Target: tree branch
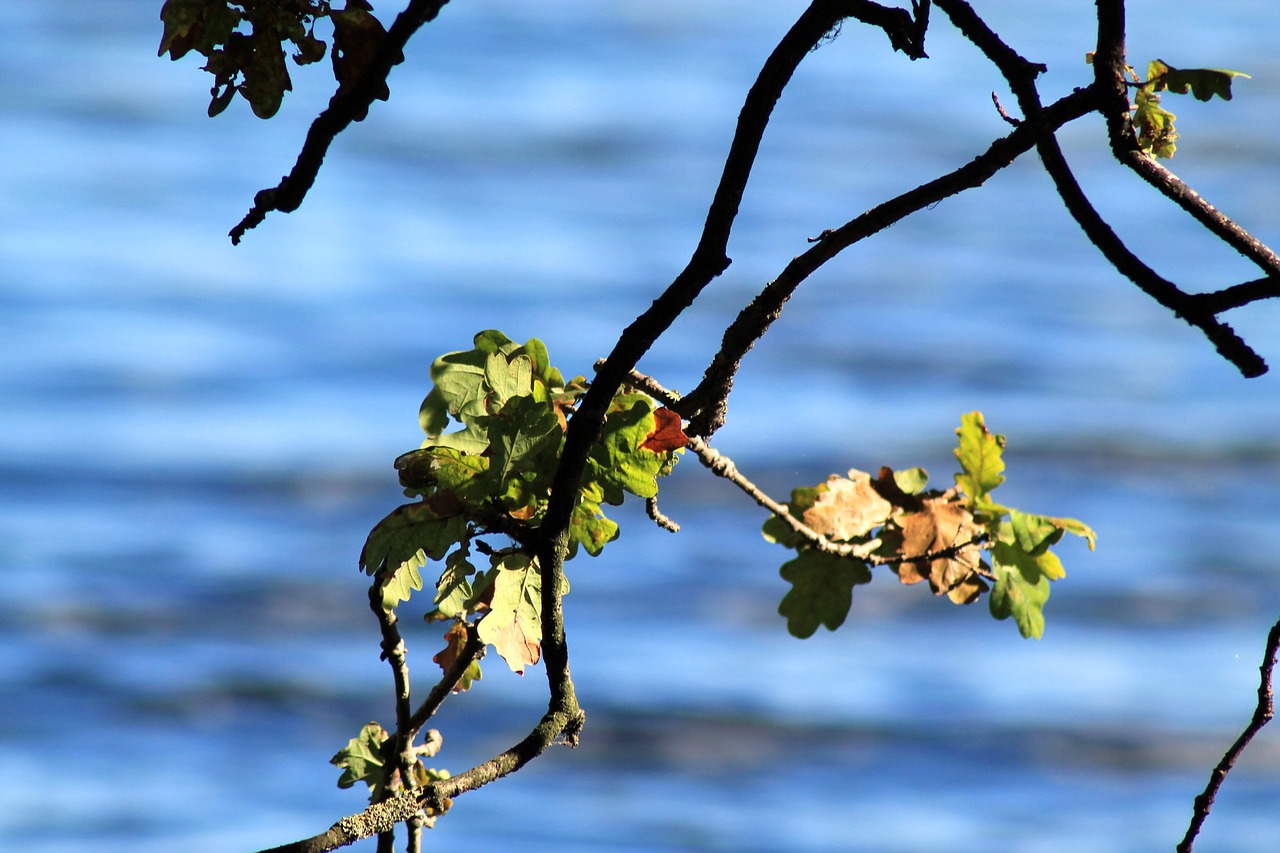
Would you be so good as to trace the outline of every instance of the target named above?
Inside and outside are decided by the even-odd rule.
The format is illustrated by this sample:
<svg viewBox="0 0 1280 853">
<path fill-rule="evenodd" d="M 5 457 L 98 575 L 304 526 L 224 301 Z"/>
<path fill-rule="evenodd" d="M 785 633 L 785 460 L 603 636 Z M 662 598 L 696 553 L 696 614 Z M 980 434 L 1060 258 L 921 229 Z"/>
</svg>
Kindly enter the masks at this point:
<svg viewBox="0 0 1280 853">
<path fill-rule="evenodd" d="M 1210 811 L 1217 793 L 1239 756 L 1257 732 L 1272 719 L 1274 712 L 1272 677 L 1277 651 L 1280 646 L 1280 620 L 1270 628 L 1261 665 L 1257 704 L 1249 724 L 1228 750 L 1212 772 L 1205 790 L 1195 799 L 1193 817 L 1186 834 L 1177 848 L 1177 853 L 1191 853 L 1194 841 Z"/>
<path fill-rule="evenodd" d="M 563 562 L 568 549 L 569 523 L 588 453 L 599 435 L 607 408 L 628 373 L 647 350 L 730 263 L 726 253 L 729 236 L 764 132 L 776 103 L 800 63 L 831 28 L 846 17 L 858 17 L 885 29 L 894 45 L 907 44 L 915 33 L 915 23 L 905 11 L 892 9 L 864 0 L 814 0 L 769 55 L 744 101 L 722 175 L 709 208 L 701 238 L 688 264 L 651 306 L 624 330 L 568 424 L 566 437 L 540 533 L 537 555 L 542 578 L 543 653 L 549 687 L 549 714 L 580 713 L 569 672 L 560 593 L 564 576 Z"/>
<path fill-rule="evenodd" d="M 721 347 L 706 370 L 702 381 L 674 409 L 690 420 L 689 433 L 709 438 L 723 425 L 727 412 L 727 400 L 742 359 L 771 325 L 799 285 L 825 263 L 850 246 L 893 225 L 900 220 L 947 197 L 978 186 L 1035 146 L 1038 133 L 1048 132 L 1096 110 L 1097 104 L 1092 89 L 1081 89 L 1067 96 L 1045 109 L 1045 128 L 1039 129 L 1022 124 L 1011 133 L 994 141 L 988 149 L 964 166 L 884 202 L 843 225 L 823 232 L 816 240 L 816 245 L 790 262 L 735 319 L 724 334 Z"/>
<path fill-rule="evenodd" d="M 410 0 L 409 5 L 397 17 L 370 64 L 357 83 L 348 91 L 337 94 L 312 123 L 294 167 L 277 186 L 259 191 L 249 212 L 229 233 L 232 243 L 238 244 L 246 232 L 259 225 L 270 211 L 291 212 L 299 207 L 315 180 L 331 142 L 353 121 L 366 114 L 382 84 L 386 81 L 392 67 L 403 60 L 403 48 L 419 28 L 436 17 L 449 0 Z"/>
<path fill-rule="evenodd" d="M 411 742 L 425 724 L 439 709 L 445 700 L 453 691 L 473 662 L 483 657 L 487 646 L 480 638 L 474 625 L 463 621 L 467 637 L 465 645 L 450 668 L 432 689 L 420 707 L 414 711 L 407 724 Z"/>
<path fill-rule="evenodd" d="M 383 592 L 387 578 L 378 574 L 371 583 L 368 596 L 370 605 L 378 621 L 381 634 L 381 657 L 392 667 L 396 723 L 391 752 L 396 772 L 405 787 L 412 787 L 413 777 L 410 769 L 417 759 L 412 750 L 413 735 L 409 731 L 410 707 L 410 683 L 406 657 L 406 648 L 397 626 L 398 617 L 394 611 L 383 607 Z M 379 853 L 390 852 L 394 839 L 393 829 L 380 832 L 378 843 Z M 381 800 L 387 799 L 394 789 L 386 784 L 381 793 Z"/>
<path fill-rule="evenodd" d="M 1189 324 L 1201 330 L 1223 356 L 1247 377 L 1255 377 L 1267 372 L 1266 363 L 1230 327 L 1171 282 L 1160 276 L 1132 252 L 1098 213 L 1080 187 L 1069 167 L 1053 134 L 1041 132 L 1037 134 L 1037 149 L 1063 203 L 1093 244 L 1114 267 L 1150 296 Z M 1034 79 L 1044 67 L 1025 60 L 1003 42 L 973 10 L 965 0 L 937 0 L 937 4 L 951 19 L 954 25 L 997 66 L 1008 82 L 1025 116 L 1025 123 L 1043 131 L 1046 120 Z M 1112 108 L 1118 96 L 1124 99 L 1124 122 L 1116 121 L 1114 115 L 1108 122 L 1109 131 L 1123 135 L 1126 131 L 1120 126 L 1128 121 L 1128 98 L 1116 89 L 1123 85 L 1123 79 L 1102 81 L 1095 77 L 1103 108 Z M 1103 42 L 1104 21 L 1100 10 L 1100 54 L 1105 47 L 1107 54 L 1103 62 L 1115 62 L 1116 44 Z M 1116 21 L 1110 19 L 1108 32 L 1113 40 Z M 1120 36 L 1122 41 L 1123 21 L 1121 9 Z M 1113 149 L 1118 144 L 1113 136 Z"/>
</svg>

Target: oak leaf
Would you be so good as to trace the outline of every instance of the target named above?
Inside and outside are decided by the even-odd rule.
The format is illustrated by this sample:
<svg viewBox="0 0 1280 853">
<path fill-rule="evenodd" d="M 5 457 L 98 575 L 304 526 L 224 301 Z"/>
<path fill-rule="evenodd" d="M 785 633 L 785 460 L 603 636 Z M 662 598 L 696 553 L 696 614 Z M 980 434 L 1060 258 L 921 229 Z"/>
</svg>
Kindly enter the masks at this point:
<svg viewBox="0 0 1280 853">
<path fill-rule="evenodd" d="M 869 474 L 851 469 L 847 478 L 831 474 L 813 506 L 803 513 L 803 522 L 817 532 L 835 541 L 849 541 L 865 536 L 875 528 L 884 524 L 893 512 L 893 506 L 873 488 Z"/>
<path fill-rule="evenodd" d="M 902 532 L 899 554 L 907 559 L 896 568 L 899 578 L 903 584 L 913 584 L 927 579 L 935 595 L 946 594 L 954 603 L 971 603 L 987 586 L 978 573 L 980 562 L 980 546 L 974 542 L 982 533 L 982 529 L 974 523 L 972 515 L 952 489 L 938 496 L 924 499 L 920 510 L 901 517 L 897 520 Z M 930 556 L 928 560 L 917 559 Z"/>
<path fill-rule="evenodd" d="M 688 443 L 688 439 L 681 427 L 681 417 L 673 411 L 661 406 L 654 411 L 655 427 L 641 444 L 640 448 L 659 453 L 670 452 L 685 447 Z"/>
<path fill-rule="evenodd" d="M 437 663 L 445 674 L 450 672 L 454 666 L 467 643 L 468 635 L 465 623 L 457 620 L 444 635 L 446 646 L 432 658 L 433 662 Z M 457 693 L 468 691 L 474 681 L 478 680 L 482 677 L 478 661 L 473 661 L 450 692 Z"/>
</svg>

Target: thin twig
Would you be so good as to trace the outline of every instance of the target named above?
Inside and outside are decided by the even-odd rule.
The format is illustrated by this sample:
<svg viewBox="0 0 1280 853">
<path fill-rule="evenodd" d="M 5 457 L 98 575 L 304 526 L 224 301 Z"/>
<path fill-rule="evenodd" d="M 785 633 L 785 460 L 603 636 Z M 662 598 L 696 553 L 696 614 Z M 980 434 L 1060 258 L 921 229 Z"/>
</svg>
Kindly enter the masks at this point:
<svg viewBox="0 0 1280 853">
<path fill-rule="evenodd" d="M 1191 853 L 1193 844 L 1209 813 L 1218 791 L 1240 755 L 1257 732 L 1272 719 L 1274 712 L 1272 677 L 1277 651 L 1280 646 L 1280 620 L 1270 628 L 1260 671 L 1260 681 L 1257 693 L 1258 699 L 1250 723 L 1228 750 L 1212 772 L 1205 790 L 1195 799 L 1193 818 L 1183 839 L 1176 849 L 1178 853 Z"/>
<path fill-rule="evenodd" d="M 658 526 L 673 533 L 678 533 L 681 529 L 679 524 L 664 514 L 659 507 L 655 496 L 646 499 L 646 513 Z"/>
<path fill-rule="evenodd" d="M 913 562 L 927 562 L 937 559 L 951 557 L 970 547 L 981 545 L 986 541 L 985 536 L 979 536 L 960 544 L 936 551 L 909 557 L 884 557 L 871 553 L 881 544 L 875 540 L 868 543 L 838 542 L 812 529 L 791 513 L 788 506 L 775 500 L 756 485 L 739 470 L 733 460 L 714 449 L 701 437 L 691 436 L 686 447 L 714 474 L 730 482 L 786 524 L 815 550 L 838 556 L 857 558 L 872 566 L 890 566 Z M 645 391 L 666 405 L 672 406 L 679 402 L 682 396 L 666 388 L 654 378 L 633 369 L 627 375 L 626 384 Z"/>
<path fill-rule="evenodd" d="M 1014 127 L 1020 126 L 1022 121 L 1009 115 L 1001 103 L 996 92 L 992 91 L 991 95 L 991 99 L 999 115 L 1005 122 Z"/>
<path fill-rule="evenodd" d="M 431 717 L 437 712 L 445 700 L 452 692 L 472 664 L 483 656 L 487 646 L 480 638 L 477 630 L 474 625 L 464 622 L 467 637 L 465 644 L 450 668 L 432 689 L 424 701 L 413 713 L 407 725 L 413 739 Z"/>
</svg>

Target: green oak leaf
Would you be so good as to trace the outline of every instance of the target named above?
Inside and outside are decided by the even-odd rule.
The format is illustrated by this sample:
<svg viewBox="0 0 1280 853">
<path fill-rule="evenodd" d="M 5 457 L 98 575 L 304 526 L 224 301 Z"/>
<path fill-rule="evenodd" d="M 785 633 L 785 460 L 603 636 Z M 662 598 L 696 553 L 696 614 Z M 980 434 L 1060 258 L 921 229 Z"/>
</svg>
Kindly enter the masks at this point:
<svg viewBox="0 0 1280 853">
<path fill-rule="evenodd" d="M 1042 576 L 1051 581 L 1064 577 L 1065 573 L 1060 560 L 1053 552 L 1045 550 L 1037 554 L 1028 553 L 1016 544 L 1003 541 L 999 541 L 992 544 L 990 552 L 995 563 L 1007 566 L 1016 566 L 1027 580 L 1034 583 Z"/>
<path fill-rule="evenodd" d="M 402 601 L 408 601 L 412 592 L 422 590 L 423 584 L 420 569 L 426 562 L 426 554 L 420 549 L 389 573 L 383 571 L 382 600 L 382 608 L 389 613 Z"/>
<path fill-rule="evenodd" d="M 792 584 L 792 589 L 783 597 L 777 611 L 787 618 L 788 630 L 793 636 L 804 639 L 812 636 L 821 624 L 834 631 L 843 623 L 851 606 L 853 586 L 871 582 L 871 573 L 866 564 L 859 560 L 807 549 L 781 567 L 780 575 Z"/>
<path fill-rule="evenodd" d="M 553 459 L 544 459 L 545 452 L 559 446 L 563 435 L 555 410 L 549 404 L 537 402 L 531 395 L 510 398 L 498 414 L 484 420 L 491 444 L 490 470 L 497 482 L 497 491 L 502 491 L 510 478 L 521 471 L 548 472 L 554 468 Z M 519 359 L 527 366 L 527 359 Z"/>
<path fill-rule="evenodd" d="M 376 525 L 370 533 L 362 550 L 359 561 L 361 568 L 371 576 L 382 572 L 399 570 L 406 562 L 415 559 L 418 552 L 422 551 L 425 557 L 434 560 L 443 559 L 452 546 L 466 538 L 467 520 L 461 515 L 437 516 L 426 503 L 414 503 L 398 507 Z"/>
<path fill-rule="evenodd" d="M 515 355 L 509 359 L 501 353 L 489 353 L 486 357 L 484 367 L 484 382 L 489 392 L 489 410 L 500 410 L 511 398 L 531 395 L 533 386 L 533 374 L 531 361 L 527 356 Z"/>
<path fill-rule="evenodd" d="M 914 467 L 893 472 L 893 478 L 898 488 L 908 495 L 916 495 L 923 491 L 928 482 L 928 475 L 925 469 L 920 467 Z"/>
<path fill-rule="evenodd" d="M 465 546 L 447 555 L 445 562 L 446 567 L 437 584 L 434 602 L 438 608 L 428 616 L 432 619 L 456 618 L 465 615 L 472 605 L 473 591 L 469 580 L 476 568 L 468 561 L 469 551 Z"/>
<path fill-rule="evenodd" d="M 491 389 L 487 382 L 486 367 L 491 355 L 505 356 L 519 348 L 516 344 L 496 330 L 487 330 L 474 336 L 475 349 L 446 353 L 433 361 L 430 372 L 433 386 L 420 408 L 420 424 L 428 437 L 423 446 L 442 445 L 473 453 L 481 453 L 488 448 L 487 438 L 476 423 L 477 419 L 490 415 L 488 401 Z M 464 425 L 464 429 L 445 435 L 451 418 Z"/>
<path fill-rule="evenodd" d="M 1033 555 L 1045 552 L 1060 540 L 1064 531 L 1062 527 L 1054 523 L 1053 519 L 1042 516 L 1029 514 L 1016 510 L 1011 510 L 1008 522 L 1014 541 L 1022 551 Z"/>
<path fill-rule="evenodd" d="M 281 105 L 285 92 L 293 89 L 286 65 L 284 52 L 276 33 L 268 32 L 258 32 L 256 28 L 251 40 L 252 46 L 249 61 L 241 68 L 245 79 L 237 89 L 250 103 L 253 112 L 259 119 L 268 119 L 275 115 Z"/>
<path fill-rule="evenodd" d="M 992 616 L 1001 620 L 1013 616 L 1023 638 L 1041 638 L 1044 628 L 1043 607 L 1050 593 L 1050 576 L 1040 562 L 1006 543 L 998 542 L 992 548 L 993 566 L 996 582 L 990 594 L 989 605 Z M 1061 576 L 1061 568 L 1059 563 L 1057 576 Z M 1054 556 L 1047 552 L 1044 556 Z"/>
<path fill-rule="evenodd" d="M 376 800 L 386 782 L 387 769 L 384 751 L 390 736 L 377 722 L 371 722 L 364 726 L 358 736 L 349 740 L 348 744 L 330 759 L 330 763 L 344 770 L 337 783 L 339 788 L 348 788 L 361 781 L 368 785 L 372 799 Z"/>
<path fill-rule="evenodd" d="M 955 481 L 969 498 L 970 504 L 975 511 L 991 515 L 1000 515 L 1008 511 L 989 500 L 988 494 L 1004 482 L 1003 472 L 1005 467 L 1002 456 L 1005 441 L 1003 436 L 990 433 L 986 427 L 982 413 L 975 411 L 962 416 L 961 425 L 956 431 L 959 437 L 959 444 L 954 452 L 962 468 L 962 473 L 955 475 Z"/>
<path fill-rule="evenodd" d="M 221 0 L 166 0 L 161 9 L 160 16 L 164 26 L 158 56 L 162 56 L 168 51 L 172 60 L 177 60 L 193 49 L 207 57 L 219 44 L 225 44 L 241 21 L 241 13 Z"/>
<path fill-rule="evenodd" d="M 593 448 L 589 462 L 586 481 L 598 483 L 602 487 L 604 502 L 616 505 L 622 503 L 622 492 L 626 491 L 644 499 L 657 495 L 657 478 L 668 460 L 669 454 L 650 451 L 640 446 L 654 430 L 655 422 L 653 401 L 646 396 L 638 394 L 622 394 L 615 397 L 605 421 L 600 439 Z"/>
<path fill-rule="evenodd" d="M 597 556 L 602 550 L 605 544 L 616 539 L 619 534 L 618 525 L 604 515 L 598 502 L 582 498 L 572 511 L 569 530 L 571 543 L 582 545 L 591 556 Z"/>
</svg>

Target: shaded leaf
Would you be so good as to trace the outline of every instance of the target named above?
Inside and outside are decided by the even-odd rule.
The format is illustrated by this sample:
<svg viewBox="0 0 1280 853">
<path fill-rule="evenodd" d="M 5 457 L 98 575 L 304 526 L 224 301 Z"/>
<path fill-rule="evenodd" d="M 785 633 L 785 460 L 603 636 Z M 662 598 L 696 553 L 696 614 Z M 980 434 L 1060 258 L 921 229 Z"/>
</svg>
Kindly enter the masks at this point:
<svg viewBox="0 0 1280 853">
<path fill-rule="evenodd" d="M 467 644 L 467 630 L 464 622 L 456 621 L 444 635 L 446 646 L 432 658 L 433 662 L 437 663 L 446 674 L 454 667 Z M 472 661 L 451 692 L 458 693 L 468 691 L 474 682 L 482 679 L 479 661 Z"/>
<path fill-rule="evenodd" d="M 435 597 L 436 611 L 430 615 L 436 618 L 456 618 L 464 616 L 472 607 L 473 591 L 469 580 L 476 568 L 468 561 L 469 553 L 465 545 L 448 555 L 446 559 L 446 567 L 437 584 Z"/>
<path fill-rule="evenodd" d="M 1185 94 L 1190 90 L 1196 99 L 1208 102 L 1215 94 L 1227 101 L 1232 100 L 1231 83 L 1236 76 L 1248 79 L 1250 75 L 1228 69 L 1176 69 L 1158 59 L 1149 64 L 1148 77 L 1157 92 L 1165 88 L 1177 94 Z"/>
<path fill-rule="evenodd" d="M 421 550 L 428 559 L 441 560 L 451 547 L 465 537 L 466 521 L 462 516 L 437 517 L 425 503 L 414 503 L 398 507 L 376 525 L 370 533 L 360 556 L 360 565 L 367 574 L 373 575 L 388 569 L 394 570 Z"/>
<path fill-rule="evenodd" d="M 843 624 L 852 602 L 851 592 L 854 585 L 869 583 L 871 579 L 870 569 L 861 561 L 812 550 L 804 550 L 781 567 L 780 575 L 793 585 L 779 604 L 778 612 L 787 618 L 788 630 L 792 635 L 803 639 L 813 635 L 820 624 L 833 631 Z"/>
<path fill-rule="evenodd" d="M 348 0 L 344 9 L 331 12 L 330 16 L 334 25 L 334 40 L 331 58 L 334 74 L 339 86 L 337 94 L 341 96 L 354 89 L 371 66 L 386 35 L 385 27 L 369 12 L 369 4 L 360 0 Z M 373 89 L 373 98 L 385 101 L 389 99 L 389 87 L 383 79 Z M 367 117 L 367 107 L 352 115 L 355 121 L 360 121 Z M 403 62 L 404 57 L 401 52 L 392 61 L 393 65 Z"/>
<path fill-rule="evenodd" d="M 501 491 L 512 477 L 521 471 L 550 470 L 553 466 L 541 457 L 544 452 L 558 447 L 563 434 L 553 408 L 544 403 L 539 403 L 529 396 L 510 398 L 499 414 L 485 420 L 491 446 L 491 459 L 490 470 L 495 477 L 497 490 Z M 517 359 L 527 367 L 528 359 Z"/>
<path fill-rule="evenodd" d="M 390 571 L 382 571 L 382 608 L 390 613 L 400 602 L 409 599 L 412 592 L 421 590 L 423 585 L 420 569 L 425 565 L 426 557 L 421 548 Z"/>
</svg>

